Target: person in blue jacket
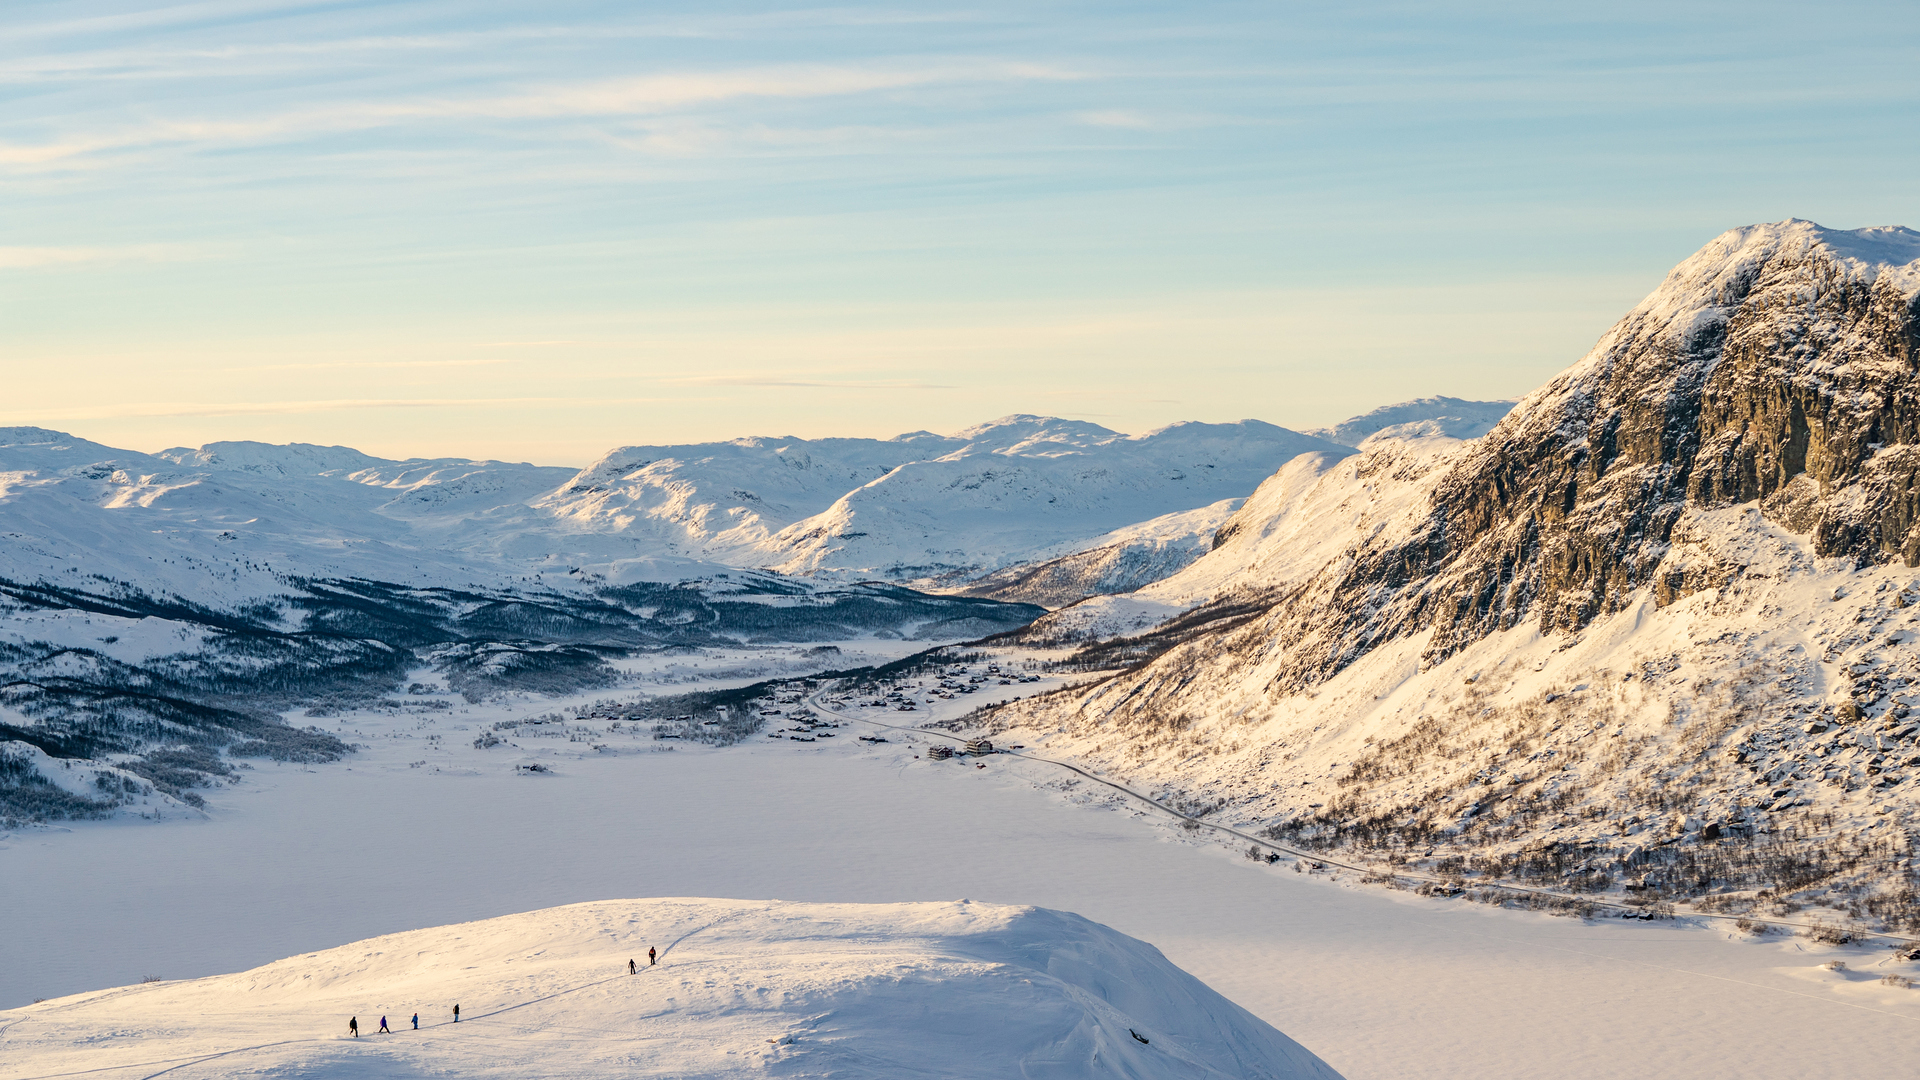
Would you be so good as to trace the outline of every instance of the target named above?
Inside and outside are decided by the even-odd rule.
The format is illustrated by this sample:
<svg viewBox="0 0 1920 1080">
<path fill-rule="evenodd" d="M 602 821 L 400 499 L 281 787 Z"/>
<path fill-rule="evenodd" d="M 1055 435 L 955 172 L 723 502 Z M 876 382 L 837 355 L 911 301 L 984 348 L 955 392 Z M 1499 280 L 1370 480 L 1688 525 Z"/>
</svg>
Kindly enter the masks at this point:
<svg viewBox="0 0 1920 1080">
<path fill-rule="evenodd" d="M 417 1030 L 419 1026 L 419 1017 L 417 1011 L 412 1017 L 412 1029 Z"/>
</svg>

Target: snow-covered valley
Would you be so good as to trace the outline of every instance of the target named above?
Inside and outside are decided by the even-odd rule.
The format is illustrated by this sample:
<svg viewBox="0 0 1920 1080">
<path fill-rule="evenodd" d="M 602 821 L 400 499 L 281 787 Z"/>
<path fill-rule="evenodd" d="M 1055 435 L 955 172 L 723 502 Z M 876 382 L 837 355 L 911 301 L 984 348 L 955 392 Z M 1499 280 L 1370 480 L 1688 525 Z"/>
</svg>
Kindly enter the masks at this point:
<svg viewBox="0 0 1920 1080">
<path fill-rule="evenodd" d="M 519 937 L 485 948 L 485 966 L 467 973 L 444 952 L 283 1003 L 218 997 L 237 982 L 177 983 L 275 963 L 306 974 L 305 955 L 380 936 L 614 897 L 712 896 L 864 904 L 967 900 L 1069 910 L 1156 946 L 1171 962 L 1297 1041 L 1350 1080 L 1484 1074 L 1637 1077 L 1850 1075 L 1920 1049 L 1920 996 L 1881 981 L 1920 972 L 1880 947 L 1828 946 L 1785 934 L 1758 938 L 1700 923 L 1568 918 L 1377 888 L 1350 874 L 1295 871 L 1293 859 L 1268 865 L 1052 769 L 1009 756 L 929 761 L 930 735 L 861 743 L 855 724 L 813 742 L 762 738 L 724 749 L 641 736 L 596 720 L 591 741 L 561 731 L 478 750 L 469 737 L 525 713 L 461 703 L 448 710 L 338 716 L 333 730 L 364 748 L 340 766 L 263 763 L 208 793 L 208 812 L 156 822 L 80 822 L 7 836 L 0 899 L 24 933 L 10 936 L 0 986 L 10 1005 L 45 1004 L 0 1013 L 0 1076 L 24 1078 L 56 1072 L 31 1051 L 80 1037 L 98 1065 L 151 1060 L 138 1033 L 165 1025 L 167 1044 L 191 1055 L 285 1039 L 296 1076 L 367 1068 L 392 1053 L 401 1069 L 485 1070 L 488 1055 L 542 1054 L 542 1074 L 592 1076 L 615 1039 L 621 1068 L 646 1072 L 672 1039 L 671 1011 L 652 1022 L 613 1015 L 602 1001 L 577 1012 L 531 1005 L 474 1028 L 480 1051 L 435 1027 L 431 1046 L 392 1051 L 352 1045 L 343 1025 L 354 1014 L 368 1032 L 381 1013 L 440 1025 L 464 980 L 479 978 L 502 1006 L 532 1000 L 539 985 L 585 967 L 617 978 L 659 933 L 540 958 Z M 745 1050 L 788 1034 L 784 1017 L 739 1014 Z M 975 703 L 919 694 L 924 718 L 959 716 Z M 169 1075 L 237 1075 L 262 1062 L 239 1060 Z M 964 1034 L 985 1041 L 1006 1030 L 1006 1017 L 984 1017 Z M 1052 679 L 979 691 L 998 699 L 1060 685 Z M 583 1050 L 573 1072 L 557 1056 L 577 1039 Z M 702 972 L 679 1003 L 712 993 Z"/>
<path fill-rule="evenodd" d="M 1018 628 L 1052 605 L 1136 587 L 1181 569 L 1206 551 L 1220 523 L 1268 472 L 1304 448 L 1338 456 L 1350 448 L 1262 423 L 1181 424 L 1137 437 L 1078 422 L 1017 415 L 946 437 L 918 431 L 892 439 L 742 439 L 717 444 L 622 447 L 582 470 L 456 459 L 383 460 L 343 447 L 225 442 L 144 455 L 37 428 L 0 429 L 0 743 L 0 821 L 111 814 L 159 798 L 194 804 L 197 786 L 232 772 L 225 758 L 335 761 L 344 747 L 293 714 L 320 717 L 399 691 L 413 662 L 428 661 L 434 679 L 475 700 L 506 691 L 560 692 L 625 684 L 631 663 L 661 650 L 837 641 L 959 641 Z M 1453 414 L 1451 399 L 1400 406 L 1400 412 Z"/>
<path fill-rule="evenodd" d="M 417 932 L 445 953 L 450 924 L 523 912 L 533 941 L 576 902 L 671 896 L 877 904 L 959 899 L 1067 910 L 1140 940 L 1349 1076 L 1854 1074 L 1918 1037 L 1920 918 L 1913 849 L 1920 822 L 1920 413 L 1920 233 L 1784 222 L 1729 231 L 1682 264 L 1582 360 L 1517 405 L 1422 398 L 1305 435 L 1249 421 L 1130 435 L 1020 415 L 955 435 L 621 448 L 579 472 L 491 462 L 386 462 L 338 448 L 228 444 L 142 456 L 31 428 L 0 438 L 0 861 L 8 910 L 46 935 L 12 944 L 1 990 L 19 1002 L 161 977 L 216 976 L 387 933 Z M 77 1056 L 123 1021 L 104 998 L 0 1014 L 0 1051 Z M 752 1025 L 695 992 L 640 1011 L 706 1031 L 633 1066 L 689 1076 L 699 1040 L 734 1045 Z M 921 915 L 874 909 L 870 932 L 936 967 L 956 948 L 885 929 Z M 156 1031 L 198 994 L 233 995 L 239 978 L 149 991 Z M 347 966 L 338 987 L 373 999 L 414 969 Z M 315 1026 L 277 1071 L 344 1066 Z M 860 1010 L 803 996 L 783 1024 Z M 1007 1062 L 1053 1061 L 1038 1035 L 1006 1043 Z M 563 1009 L 539 1022 L 576 1033 L 594 1021 Z M 781 1069 L 838 1068 L 779 1050 Z M 554 960 L 598 964 L 575 938 Z M 181 1028 L 187 1058 L 216 1034 Z M 475 985 L 507 1008 L 510 982 Z"/>
</svg>

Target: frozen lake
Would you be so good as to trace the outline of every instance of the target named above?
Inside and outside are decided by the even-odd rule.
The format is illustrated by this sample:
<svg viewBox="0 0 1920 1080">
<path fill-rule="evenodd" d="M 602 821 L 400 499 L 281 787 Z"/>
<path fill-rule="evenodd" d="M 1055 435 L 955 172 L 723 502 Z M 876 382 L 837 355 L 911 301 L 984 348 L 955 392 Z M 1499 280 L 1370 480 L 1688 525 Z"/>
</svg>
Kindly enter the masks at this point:
<svg viewBox="0 0 1920 1080">
<path fill-rule="evenodd" d="M 1468 1076 L 1781 1077 L 1872 1075 L 1920 1053 L 1920 993 L 1879 983 L 1886 971 L 1915 972 L 1882 949 L 1828 949 L 1785 937 L 1740 942 L 1717 930 L 1604 921 L 1591 923 L 1412 896 L 1251 863 L 1225 847 L 1190 841 L 1149 818 L 1035 785 L 1054 778 L 1039 765 L 992 758 L 988 767 L 921 761 L 900 741 L 868 749 L 850 731 L 813 745 L 767 740 L 723 750 L 632 741 L 597 755 L 573 743 L 473 751 L 470 733 L 447 732 L 454 748 L 429 755 L 414 716 L 350 720 L 367 751 L 317 770 L 263 764 L 242 784 L 209 793 L 210 820 L 106 823 L 13 834 L 0 843 L 0 904 L 9 915 L 0 973 L 0 1006 L 159 976 L 174 979 L 226 972 L 379 934 L 589 900 L 657 895 L 874 902 L 965 898 L 1072 910 L 1159 946 L 1170 959 L 1313 1050 L 1352 1080 Z M 515 774 L 514 762 L 549 760 L 552 775 Z M 30 1062 L 5 1061 L 0 1076 L 35 1076 Z"/>
</svg>

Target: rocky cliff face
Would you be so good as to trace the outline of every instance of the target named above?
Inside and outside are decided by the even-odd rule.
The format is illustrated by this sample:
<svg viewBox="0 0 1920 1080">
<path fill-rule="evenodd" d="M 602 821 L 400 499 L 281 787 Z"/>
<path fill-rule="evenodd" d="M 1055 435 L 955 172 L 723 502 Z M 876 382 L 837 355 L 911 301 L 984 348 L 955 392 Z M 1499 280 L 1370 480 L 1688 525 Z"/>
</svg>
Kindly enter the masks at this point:
<svg viewBox="0 0 1920 1080">
<path fill-rule="evenodd" d="M 1281 678 L 1292 688 L 1312 685 L 1378 641 L 1432 629 L 1425 657 L 1429 664 L 1484 636 L 1535 617 L 1546 631 L 1573 631 L 1630 603 L 1636 590 L 1653 585 L 1682 511 L 1758 500 L 1766 515 L 1793 531 L 1812 534 L 1817 553 L 1867 564 L 1920 559 L 1920 288 L 1920 234 L 1901 227 L 1838 232 L 1802 220 L 1731 230 L 1675 269 L 1658 290 L 1605 335 L 1585 359 L 1527 398 L 1448 469 L 1417 516 L 1365 543 L 1276 616 L 1267 630 L 1297 657 Z M 1666 600 L 1687 594 L 1695 584 L 1682 577 L 1659 583 Z"/>
<path fill-rule="evenodd" d="M 1476 441 L 1374 441 L 1352 457 L 1253 499 L 1222 530 L 1225 542 L 1180 575 L 1209 582 L 1209 600 L 1154 629 L 1087 647 L 1081 667 L 1122 671 L 1065 693 L 1013 704 L 982 718 L 983 729 L 1066 754 L 1293 843 L 1342 845 L 1448 874 L 1468 868 L 1570 892 L 1712 900 L 1723 911 L 1785 915 L 1824 904 L 1833 917 L 1920 928 L 1912 837 L 1920 826 L 1920 697 L 1920 482 L 1920 235 L 1902 228 L 1841 232 L 1794 220 L 1731 231 L 1685 262 L 1589 352 Z M 1246 558 L 1240 536 L 1285 535 L 1284 564 Z"/>
</svg>

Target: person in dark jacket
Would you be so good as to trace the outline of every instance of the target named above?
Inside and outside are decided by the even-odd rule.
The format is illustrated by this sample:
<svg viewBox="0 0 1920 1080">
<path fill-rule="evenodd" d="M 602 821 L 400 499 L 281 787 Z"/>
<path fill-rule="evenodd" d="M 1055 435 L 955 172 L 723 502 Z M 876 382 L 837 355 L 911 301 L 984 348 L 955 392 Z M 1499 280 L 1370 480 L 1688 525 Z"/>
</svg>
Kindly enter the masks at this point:
<svg viewBox="0 0 1920 1080">
<path fill-rule="evenodd" d="M 651 946 L 648 953 L 650 962 L 650 966 L 657 964 L 657 955 L 656 950 Z"/>
<path fill-rule="evenodd" d="M 352 1017 L 349 1022 L 349 1030 L 356 1039 L 358 1036 L 357 1017 Z"/>
<path fill-rule="evenodd" d="M 458 1004 L 453 1005 L 453 1022 L 458 1024 L 459 1020 L 460 1008 Z"/>
<path fill-rule="evenodd" d="M 414 1030 L 418 1030 L 419 1024 L 419 1018 L 417 1012 L 412 1017 L 412 1027 Z"/>
<path fill-rule="evenodd" d="M 637 966 L 635 960 L 631 959 L 630 958 L 629 963 L 630 974 L 637 973 Z"/>
<path fill-rule="evenodd" d="M 380 1033 L 391 1033 L 388 1026 L 387 1018 L 383 1015 L 380 1019 L 378 1031 Z"/>
</svg>

